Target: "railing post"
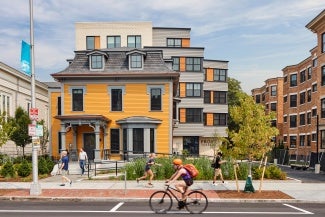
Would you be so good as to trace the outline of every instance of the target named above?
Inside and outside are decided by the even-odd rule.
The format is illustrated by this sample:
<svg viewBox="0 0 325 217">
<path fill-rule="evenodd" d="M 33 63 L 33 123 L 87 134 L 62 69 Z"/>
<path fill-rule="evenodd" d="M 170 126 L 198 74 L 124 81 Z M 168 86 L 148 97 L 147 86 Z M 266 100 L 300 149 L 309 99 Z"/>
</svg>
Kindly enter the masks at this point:
<svg viewBox="0 0 325 217">
<path fill-rule="evenodd" d="M 116 177 L 118 172 L 118 170 L 117 172 L 118 168 L 117 165 L 117 161 L 115 161 L 115 165 Z"/>
</svg>

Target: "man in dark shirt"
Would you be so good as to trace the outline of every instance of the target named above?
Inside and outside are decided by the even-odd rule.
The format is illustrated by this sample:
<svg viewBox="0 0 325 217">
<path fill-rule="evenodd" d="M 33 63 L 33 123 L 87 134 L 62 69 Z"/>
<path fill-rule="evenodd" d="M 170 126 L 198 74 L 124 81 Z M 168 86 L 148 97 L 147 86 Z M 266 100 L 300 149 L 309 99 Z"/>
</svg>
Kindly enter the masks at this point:
<svg viewBox="0 0 325 217">
<path fill-rule="evenodd" d="M 214 168 L 214 172 L 213 185 L 216 185 L 216 183 L 215 183 L 218 176 L 220 176 L 220 178 L 223 184 L 224 182 L 225 184 L 223 177 L 221 166 L 222 162 L 223 164 L 224 162 L 222 159 L 222 153 L 220 152 L 218 152 L 216 158 L 215 157 Z"/>
</svg>

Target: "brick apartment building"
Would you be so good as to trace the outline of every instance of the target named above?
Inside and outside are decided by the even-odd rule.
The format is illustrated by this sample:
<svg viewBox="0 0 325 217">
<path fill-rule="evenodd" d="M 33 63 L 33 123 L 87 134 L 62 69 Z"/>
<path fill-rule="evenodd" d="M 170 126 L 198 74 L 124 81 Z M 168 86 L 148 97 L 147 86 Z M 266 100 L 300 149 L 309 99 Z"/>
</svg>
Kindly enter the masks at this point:
<svg viewBox="0 0 325 217">
<path fill-rule="evenodd" d="M 310 56 L 295 65 L 289 65 L 282 69 L 284 77 L 280 78 L 268 79 L 263 87 L 251 90 L 256 103 L 263 103 L 267 111 L 276 109 L 277 117 L 277 126 L 280 132 L 277 143 L 278 144 L 283 142 L 284 146 L 288 148 L 289 156 L 292 156 L 291 160 L 296 160 L 308 163 L 312 166 L 318 162 L 316 156 L 319 156 L 320 162 L 325 160 L 323 156 L 325 149 L 325 9 L 307 24 L 306 28 L 316 34 L 317 38 L 315 47 L 310 50 Z M 272 82 L 278 81 L 276 85 Z"/>
</svg>

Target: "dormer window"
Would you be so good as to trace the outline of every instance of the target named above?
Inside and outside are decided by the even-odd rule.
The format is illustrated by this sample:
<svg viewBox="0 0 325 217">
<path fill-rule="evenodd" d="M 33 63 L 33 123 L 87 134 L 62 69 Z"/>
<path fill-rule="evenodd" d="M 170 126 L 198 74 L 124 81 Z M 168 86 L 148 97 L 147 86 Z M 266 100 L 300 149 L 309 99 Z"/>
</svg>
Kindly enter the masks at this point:
<svg viewBox="0 0 325 217">
<path fill-rule="evenodd" d="M 91 71 L 100 71 L 104 69 L 105 63 L 105 57 L 108 58 L 107 54 L 104 52 L 98 51 L 94 51 L 92 52 L 87 54 L 89 57 L 89 66 Z"/>
<path fill-rule="evenodd" d="M 129 68 L 136 69 L 141 69 L 142 67 L 142 55 L 138 54 L 134 54 L 130 56 L 130 63 L 131 67 Z"/>
<path fill-rule="evenodd" d="M 102 69 L 103 67 L 103 56 L 101 55 L 91 55 L 91 69 Z"/>
<path fill-rule="evenodd" d="M 147 53 L 138 50 L 134 50 L 129 52 L 126 54 L 128 56 L 129 64 L 129 70 L 142 70 L 143 68 L 144 61 L 144 57 L 146 54 Z"/>
</svg>

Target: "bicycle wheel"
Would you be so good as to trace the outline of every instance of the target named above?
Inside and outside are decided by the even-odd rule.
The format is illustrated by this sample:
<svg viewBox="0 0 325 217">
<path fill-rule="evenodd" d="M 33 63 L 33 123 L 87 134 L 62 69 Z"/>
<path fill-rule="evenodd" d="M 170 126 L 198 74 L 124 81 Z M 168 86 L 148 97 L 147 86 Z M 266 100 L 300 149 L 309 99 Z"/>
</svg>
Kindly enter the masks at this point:
<svg viewBox="0 0 325 217">
<path fill-rule="evenodd" d="M 168 192 L 164 191 L 156 191 L 150 196 L 149 203 L 151 210 L 155 212 L 156 213 L 164 213 L 170 210 L 172 206 L 173 201 L 171 196 Z"/>
<path fill-rule="evenodd" d="M 191 213 L 197 213 L 195 214 L 201 213 L 206 210 L 206 209 L 208 205 L 208 201 L 206 196 L 203 192 L 199 191 L 193 191 L 188 194 L 186 202 L 186 209 Z"/>
</svg>

